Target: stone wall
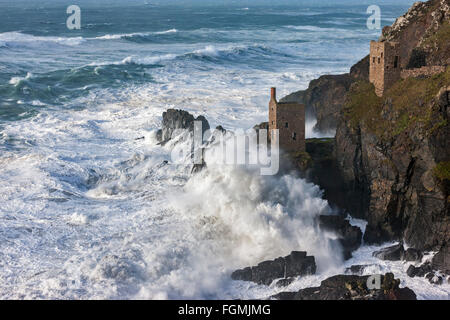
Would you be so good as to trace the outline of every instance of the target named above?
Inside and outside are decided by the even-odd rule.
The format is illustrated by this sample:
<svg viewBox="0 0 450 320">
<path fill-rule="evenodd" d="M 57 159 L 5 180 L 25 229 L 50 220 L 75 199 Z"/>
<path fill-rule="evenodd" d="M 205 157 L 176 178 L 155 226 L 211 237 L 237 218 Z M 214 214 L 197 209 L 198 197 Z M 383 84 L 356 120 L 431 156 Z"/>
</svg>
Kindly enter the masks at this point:
<svg viewBox="0 0 450 320">
<path fill-rule="evenodd" d="M 445 72 L 446 68 L 445 66 L 424 66 L 424 67 L 412 69 L 406 69 L 401 71 L 401 78 L 404 79 L 413 77 L 428 76 L 432 76 L 432 75 L 440 73 Z"/>
</svg>

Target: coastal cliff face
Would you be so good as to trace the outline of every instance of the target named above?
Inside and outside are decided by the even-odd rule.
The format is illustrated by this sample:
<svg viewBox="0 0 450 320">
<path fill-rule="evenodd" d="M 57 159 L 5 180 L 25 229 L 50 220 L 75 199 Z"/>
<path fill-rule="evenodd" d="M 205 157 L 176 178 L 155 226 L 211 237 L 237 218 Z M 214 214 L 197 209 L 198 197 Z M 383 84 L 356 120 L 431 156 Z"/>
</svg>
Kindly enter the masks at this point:
<svg viewBox="0 0 450 320">
<path fill-rule="evenodd" d="M 401 80 L 388 90 L 382 98 L 375 96 L 373 85 L 365 81 L 358 81 L 352 84 L 339 115 L 336 137 L 336 157 L 344 179 L 343 187 L 350 192 L 348 198 L 352 205 L 345 207 L 354 215 L 369 220 L 364 239 L 368 244 L 394 240 L 404 240 L 408 245 L 424 250 L 439 249 L 450 242 L 449 185 L 450 156 L 448 147 L 449 133 L 449 109 L 450 71 L 448 66 L 445 72 L 434 76 Z M 417 3 L 391 26 L 384 28 L 381 40 L 397 41 L 400 45 L 402 60 L 403 67 L 420 67 L 424 65 L 446 65 L 450 59 L 449 0 L 434 0 L 424 3 Z"/>
<path fill-rule="evenodd" d="M 421 250 L 438 249 L 450 240 L 449 192 L 448 169 L 449 164 L 448 139 L 450 135 L 448 122 L 449 118 L 450 71 L 430 79 L 411 79 L 397 84 L 382 99 L 375 96 L 372 85 L 368 83 L 356 83 L 350 90 L 336 135 L 336 155 L 347 187 L 352 193 L 352 201 L 358 199 L 352 214 L 367 219 L 368 223 L 364 239 L 368 243 L 380 243 L 393 240 L 405 240 L 407 244 Z M 426 95 L 419 91 L 418 87 L 424 88 Z"/>
<path fill-rule="evenodd" d="M 392 26 L 385 27 L 379 40 L 400 42 L 400 53 L 402 57 L 400 64 L 402 68 L 418 68 L 428 65 L 448 65 L 450 61 L 449 57 L 450 45 L 450 0 L 433 0 L 426 2 L 416 2 L 403 16 L 398 18 Z M 293 93 L 283 98 L 281 102 L 298 102 L 306 105 L 306 111 L 307 119 L 317 119 L 315 130 L 325 133 L 336 130 L 340 112 L 351 84 L 357 81 L 369 79 L 369 56 L 367 56 L 351 68 L 350 73 L 339 75 L 325 75 L 311 82 L 307 89 Z"/>
<path fill-rule="evenodd" d="M 450 63 L 449 57 L 450 47 L 450 43 L 448 39 L 450 32 L 450 0 L 433 0 L 426 2 L 417 2 L 410 8 L 406 14 L 398 18 L 392 26 L 388 26 L 383 29 L 382 35 L 379 41 L 394 41 L 400 43 L 400 55 L 407 58 L 400 61 L 401 68 L 409 67 L 408 68 L 420 67 L 424 65 L 445 65 Z"/>
<path fill-rule="evenodd" d="M 334 132 L 336 129 L 339 115 L 347 93 L 350 88 L 351 84 L 358 80 L 367 80 L 369 77 L 369 57 L 367 56 L 351 68 L 350 73 L 339 75 L 325 75 L 315 80 L 311 81 L 307 90 L 295 92 L 281 99 L 281 102 L 295 102 L 305 104 L 306 108 L 306 115 L 307 119 L 317 119 L 315 130 L 322 132 Z"/>
<path fill-rule="evenodd" d="M 449 129 L 450 72 L 449 67 L 444 67 L 445 72 L 432 76 L 405 79 L 398 82 L 386 91 L 383 97 L 376 96 L 373 85 L 369 83 L 369 59 L 366 57 L 352 67 L 349 74 L 323 76 L 311 82 L 307 90 L 295 92 L 282 100 L 304 103 L 307 107 L 307 117 L 317 117 L 316 129 L 320 131 L 336 130 L 333 165 L 321 169 L 322 173 L 312 172 L 311 180 L 317 182 L 326 192 L 327 198 L 333 203 L 353 215 L 367 220 L 368 224 L 364 238 L 366 243 L 372 244 L 401 239 L 409 245 L 421 250 L 439 250 L 447 252 L 450 241 L 449 183 L 450 178 Z M 401 49 L 401 66 L 406 69 L 435 65 L 448 66 L 450 59 L 450 0 L 431 0 L 424 3 L 415 3 L 405 15 L 397 19 L 392 26 L 384 28 L 380 41 L 397 41 Z M 331 186 L 321 182 L 320 177 L 332 174 L 340 179 Z"/>
</svg>

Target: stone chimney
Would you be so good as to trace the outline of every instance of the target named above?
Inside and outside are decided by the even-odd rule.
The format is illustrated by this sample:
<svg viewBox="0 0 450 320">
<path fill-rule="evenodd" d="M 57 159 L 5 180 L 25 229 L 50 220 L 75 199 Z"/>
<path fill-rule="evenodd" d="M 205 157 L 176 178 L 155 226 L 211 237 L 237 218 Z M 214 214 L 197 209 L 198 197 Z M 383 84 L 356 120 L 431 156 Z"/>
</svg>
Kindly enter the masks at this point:
<svg viewBox="0 0 450 320">
<path fill-rule="evenodd" d="M 275 100 L 276 102 L 276 89 L 277 88 L 273 87 L 271 89 L 271 100 Z"/>
</svg>

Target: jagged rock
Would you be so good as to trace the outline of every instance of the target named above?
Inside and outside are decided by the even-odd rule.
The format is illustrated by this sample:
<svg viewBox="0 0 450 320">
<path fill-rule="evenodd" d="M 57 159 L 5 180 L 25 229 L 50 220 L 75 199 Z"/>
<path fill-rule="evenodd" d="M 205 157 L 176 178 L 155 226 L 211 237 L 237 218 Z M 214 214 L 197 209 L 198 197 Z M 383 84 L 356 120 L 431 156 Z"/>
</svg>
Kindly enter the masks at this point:
<svg viewBox="0 0 450 320">
<path fill-rule="evenodd" d="M 254 126 L 253 128 L 256 132 L 257 138 L 257 143 L 263 143 L 259 141 L 260 137 L 259 136 L 259 131 L 262 130 L 267 130 L 267 139 L 266 143 L 269 144 L 270 142 L 269 125 L 269 123 L 267 122 L 263 122 L 259 124 Z"/>
<path fill-rule="evenodd" d="M 405 251 L 403 259 L 406 261 L 419 261 L 421 260 L 423 256 L 422 252 L 416 249 L 413 248 L 409 248 Z"/>
<path fill-rule="evenodd" d="M 450 275 L 450 245 L 446 243 L 440 250 L 433 258 L 432 261 L 432 265 L 433 269 L 438 270 L 448 275 Z"/>
<path fill-rule="evenodd" d="M 431 284 L 440 285 L 443 283 L 443 277 L 436 274 L 433 272 L 429 272 L 425 277 Z"/>
<path fill-rule="evenodd" d="M 195 174 L 198 173 L 202 171 L 206 168 L 206 163 L 204 162 L 201 164 L 194 164 L 191 171 L 191 174 Z"/>
<path fill-rule="evenodd" d="M 179 129 L 183 129 L 192 132 L 194 131 L 194 121 L 201 121 L 202 125 L 202 135 L 205 131 L 210 129 L 209 123 L 204 116 L 200 116 L 196 118 L 192 115 L 186 111 L 182 110 L 173 109 L 169 109 L 163 113 L 162 129 L 157 132 L 156 136 L 158 141 L 163 143 L 172 139 L 174 134 L 175 130 Z"/>
<path fill-rule="evenodd" d="M 372 256 L 382 260 L 395 261 L 399 261 L 403 259 L 404 253 L 404 248 L 402 243 L 400 243 L 400 244 L 385 248 L 382 249 L 373 253 Z"/>
<path fill-rule="evenodd" d="M 317 119 L 315 130 L 322 132 L 334 131 L 336 128 L 338 114 L 340 111 L 345 100 L 346 94 L 351 85 L 355 80 L 348 74 L 344 74 L 340 75 L 326 75 L 322 76 L 318 79 L 311 81 L 307 90 L 295 92 L 281 99 L 281 102 L 293 102 L 305 104 L 306 108 L 306 115 L 307 119 Z"/>
<path fill-rule="evenodd" d="M 345 272 L 347 273 L 359 275 L 362 275 L 366 267 L 373 266 L 372 264 L 370 265 L 352 265 L 352 266 L 348 268 L 347 267 Z"/>
<path fill-rule="evenodd" d="M 360 111 L 375 117 L 380 115 L 384 119 L 373 125 L 362 119 L 349 116 L 348 105 L 344 103 L 346 112 L 340 112 L 336 135 L 336 156 L 346 185 L 351 188 L 347 202 L 354 203 L 348 210 L 352 216 L 362 218 L 369 222 L 363 239 L 369 244 L 379 244 L 389 241 L 397 241 L 403 239 L 408 244 L 419 250 L 436 250 L 449 241 L 450 231 L 450 215 L 448 215 L 448 182 L 442 182 L 443 186 L 435 179 L 434 170 L 439 163 L 449 161 L 448 139 L 450 135 L 448 81 L 440 83 L 434 78 L 434 83 L 426 83 L 425 87 L 434 86 L 433 93 L 437 90 L 441 89 L 434 98 L 424 94 L 409 101 L 406 108 L 389 95 L 381 99 L 378 114 L 369 112 L 368 105 L 370 94 L 361 95 Z M 385 28 L 381 40 L 399 42 L 402 69 L 411 61 L 411 65 L 423 64 L 423 57 L 419 57 L 424 51 L 427 65 L 447 65 L 450 58 L 450 43 L 447 30 L 450 13 L 449 0 L 433 0 L 415 5 L 391 27 Z M 429 124 L 424 126 L 422 121 L 414 121 L 415 107 L 420 111 L 427 110 L 429 117 L 425 122 Z M 386 134 L 386 130 L 379 128 L 386 127 L 398 127 L 398 131 L 392 134 Z M 406 128 L 400 126 L 402 115 L 409 118 Z M 351 91 L 358 87 L 354 82 L 346 98 L 353 98 Z M 416 94 L 423 89 L 411 89 L 411 95 Z M 403 90 L 405 97 L 410 93 Z M 397 97 L 402 90 L 398 88 Z"/>
<path fill-rule="evenodd" d="M 237 270 L 231 274 L 231 278 L 234 280 L 251 281 L 260 284 L 270 285 L 274 280 L 284 278 L 302 276 L 315 274 L 316 268 L 315 260 L 313 256 L 307 256 L 306 252 L 298 252 L 294 251 L 288 256 L 278 258 L 272 261 L 266 261 L 262 262 L 256 266 Z"/>
<path fill-rule="evenodd" d="M 416 267 L 414 265 L 410 265 L 407 270 L 407 272 L 406 272 L 409 277 L 415 277 L 416 273 Z"/>
<path fill-rule="evenodd" d="M 394 275 L 389 273 L 381 277 L 381 288 L 372 290 L 368 289 L 367 284 L 369 276 L 343 275 L 334 276 L 323 281 L 319 287 L 303 289 L 297 292 L 283 292 L 271 297 L 278 300 L 416 300 L 416 295 L 410 288 L 399 288 L 400 281 L 394 278 Z"/>
<path fill-rule="evenodd" d="M 431 262 L 426 262 L 420 266 L 415 268 L 415 276 L 418 277 L 423 277 L 427 275 L 428 273 L 433 272 L 433 269 L 430 263 Z"/>
<path fill-rule="evenodd" d="M 389 27 L 385 27 L 382 32 L 381 41 L 394 41 L 400 43 L 400 52 L 403 58 L 401 61 L 401 67 L 403 68 L 409 65 L 415 66 L 414 62 L 417 57 L 417 51 L 420 50 L 420 55 L 424 55 L 419 59 L 425 59 L 426 65 L 445 65 L 450 55 L 450 44 L 444 33 L 440 34 L 438 30 L 443 30 L 450 19 L 450 4 L 449 0 L 431 0 L 424 2 L 417 2 L 402 16 L 396 19 L 393 25 Z M 421 65 L 424 62 L 419 61 Z"/>
<path fill-rule="evenodd" d="M 344 250 L 344 257 L 347 261 L 351 257 L 351 253 L 359 248 L 361 244 L 362 236 L 362 232 L 360 228 L 355 226 L 351 226 L 348 220 L 341 216 L 329 216 L 321 215 L 319 218 L 319 225 L 321 229 L 328 231 L 334 231 L 339 238 L 339 242 L 342 246 Z"/>
<path fill-rule="evenodd" d="M 284 278 L 286 279 L 281 279 L 276 282 L 275 286 L 278 287 L 286 287 L 290 285 L 295 279 L 296 278 Z"/>
<path fill-rule="evenodd" d="M 444 88 L 422 108 L 428 110 L 430 115 L 430 125 L 436 126 L 432 133 L 419 122 L 412 124 L 400 134 L 396 133 L 384 136 L 381 131 L 377 132 L 370 128 L 365 121 L 354 122 L 343 114 L 336 135 L 336 156 L 346 185 L 352 188 L 348 202 L 355 201 L 355 206 L 349 210 L 352 216 L 362 218 L 368 221 L 364 239 L 367 244 L 376 244 L 403 239 L 408 244 L 419 250 L 434 250 L 449 239 L 450 231 L 450 217 L 448 213 L 447 195 L 448 190 L 439 186 L 433 172 L 439 162 L 448 161 L 449 154 L 446 146 L 450 132 L 448 117 L 448 91 Z M 394 105 L 387 99 L 383 99 L 378 116 L 386 117 L 380 125 L 386 127 L 398 125 L 398 105 Z M 409 108 L 419 108 L 421 98 L 417 98 L 417 105 Z M 363 100 L 360 108 L 365 108 Z"/>
<path fill-rule="evenodd" d="M 220 125 L 216 127 L 216 130 L 222 133 L 226 133 L 226 129 L 225 129 Z"/>
</svg>

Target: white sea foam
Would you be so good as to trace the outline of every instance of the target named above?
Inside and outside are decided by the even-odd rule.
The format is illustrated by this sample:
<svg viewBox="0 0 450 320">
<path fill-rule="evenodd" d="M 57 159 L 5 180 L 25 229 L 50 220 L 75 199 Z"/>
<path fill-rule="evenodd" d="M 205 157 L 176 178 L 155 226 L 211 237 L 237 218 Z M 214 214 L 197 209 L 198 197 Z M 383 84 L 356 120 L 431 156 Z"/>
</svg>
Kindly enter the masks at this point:
<svg viewBox="0 0 450 320">
<path fill-rule="evenodd" d="M 20 32 L 7 32 L 3 33 L 0 33 L 0 42 L 9 47 L 32 46 L 36 46 L 48 44 L 54 44 L 68 46 L 75 46 L 79 45 L 86 40 L 81 37 L 71 37 L 35 36 L 29 34 L 25 34 Z"/>
<path fill-rule="evenodd" d="M 30 79 L 33 76 L 31 72 L 30 74 L 29 71 L 25 77 L 12 77 L 9 82 L 9 84 L 16 86 L 19 84 L 20 84 L 21 81 Z"/>
<path fill-rule="evenodd" d="M 123 34 L 108 34 L 101 36 L 100 36 L 93 38 L 87 38 L 91 40 L 97 39 L 100 40 L 114 40 L 133 37 L 138 36 L 144 36 L 159 35 L 176 33 L 179 31 L 176 29 L 169 29 L 169 30 L 153 32 L 142 32 Z"/>
<path fill-rule="evenodd" d="M 190 162 L 171 163 L 170 145 L 156 146 L 155 133 L 160 126 L 162 112 L 169 108 L 185 109 L 195 115 L 205 114 L 212 127 L 220 124 L 229 130 L 247 129 L 267 119 L 269 88 L 276 85 L 280 96 L 306 88 L 309 81 L 325 73 L 342 73 L 367 52 L 360 41 L 320 43 L 314 40 L 334 36 L 338 39 L 355 36 L 340 30 L 337 35 L 322 29 L 301 33 L 284 28 L 275 30 L 232 30 L 200 29 L 182 33 L 207 39 L 217 35 L 233 40 L 232 44 L 210 41 L 196 43 L 140 45 L 104 39 L 121 39 L 124 35 L 111 34 L 96 38 L 37 37 L 20 33 L 0 33 L 0 45 L 25 47 L 24 53 L 14 56 L 14 63 L 23 62 L 31 73 L 38 74 L 88 65 L 94 66 L 140 64 L 164 64 L 159 68 L 151 68 L 152 81 L 141 85 L 125 85 L 115 88 L 90 90 L 86 84 L 79 98 L 71 99 L 61 108 L 44 109 L 33 118 L 2 123 L 1 133 L 2 149 L 0 159 L 0 240 L 0 298 L 111 299 L 138 298 L 166 299 L 171 298 L 266 298 L 282 290 L 291 290 L 318 285 L 324 278 L 343 272 L 346 266 L 375 262 L 370 253 L 378 247 L 362 247 L 351 261 L 340 264 L 339 249 L 330 247 L 327 235 L 315 230 L 314 217 L 330 210 L 317 187 L 293 176 L 262 177 L 256 168 L 209 165 L 205 171 L 192 178 Z M 230 280 L 230 271 L 288 254 L 292 250 L 305 250 L 317 257 L 318 275 L 298 279 L 288 288 L 277 288 Z M 424 279 L 406 278 L 404 272 L 407 264 L 378 262 L 382 272 L 392 271 L 419 294 L 419 298 L 446 298 L 450 291 L 447 285 L 439 287 L 428 284 Z M 52 44 L 58 45 L 58 57 L 41 55 L 40 50 Z M 307 137 L 323 136 L 312 131 L 315 122 L 312 118 L 307 125 Z M 78 48 L 81 52 L 73 53 L 71 46 L 86 43 Z M 9 83 L 15 85 L 27 77 L 18 77 Z M 352 224 L 364 227 L 364 222 L 351 219 Z M 286 43 L 292 40 L 303 40 L 316 42 Z M 213 149 L 207 151 L 207 157 L 214 157 Z M 37 62 L 30 66 L 30 56 Z M 279 43 L 272 44 L 275 34 Z M 221 58 L 228 59 L 227 63 L 220 63 Z M 162 32 L 175 33 L 175 29 Z M 7 63 L 1 65 L 9 71 Z M 32 104 L 41 105 L 37 99 Z"/>
</svg>

